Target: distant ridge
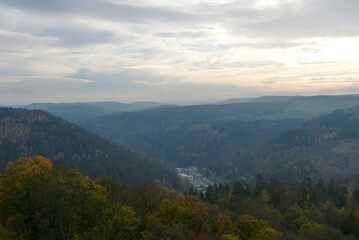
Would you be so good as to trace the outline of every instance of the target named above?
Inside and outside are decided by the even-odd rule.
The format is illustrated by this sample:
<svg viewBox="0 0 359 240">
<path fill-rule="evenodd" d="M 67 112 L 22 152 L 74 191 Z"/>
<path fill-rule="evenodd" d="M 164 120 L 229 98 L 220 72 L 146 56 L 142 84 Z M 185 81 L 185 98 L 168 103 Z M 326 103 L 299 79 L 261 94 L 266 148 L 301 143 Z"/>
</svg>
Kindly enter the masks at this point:
<svg viewBox="0 0 359 240">
<path fill-rule="evenodd" d="M 151 102 L 135 102 L 130 104 L 112 101 L 106 101 L 104 102 L 84 102 L 62 103 L 33 103 L 24 107 L 24 108 L 32 110 L 37 109 L 45 111 L 75 123 L 94 118 L 103 115 L 118 112 L 128 112 L 139 111 L 147 109 L 171 106 L 163 103 Z"/>
<path fill-rule="evenodd" d="M 325 102 L 332 101 L 346 101 L 350 100 L 350 101 L 359 99 L 359 94 L 350 94 L 348 95 L 326 95 L 304 96 L 297 95 L 293 96 L 263 96 L 255 98 L 231 98 L 227 100 L 218 102 L 215 104 L 228 104 L 235 103 L 256 102 L 265 103 L 265 102 L 269 103 L 290 102 L 295 103 L 293 102 L 301 103 L 299 102 L 322 101 L 327 101 Z"/>
</svg>

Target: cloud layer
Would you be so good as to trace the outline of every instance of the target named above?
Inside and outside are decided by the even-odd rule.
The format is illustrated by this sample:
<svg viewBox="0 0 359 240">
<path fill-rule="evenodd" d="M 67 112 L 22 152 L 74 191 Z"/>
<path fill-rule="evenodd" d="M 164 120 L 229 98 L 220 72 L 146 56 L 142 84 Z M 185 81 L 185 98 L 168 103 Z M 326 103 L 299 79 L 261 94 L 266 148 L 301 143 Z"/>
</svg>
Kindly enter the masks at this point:
<svg viewBox="0 0 359 240">
<path fill-rule="evenodd" d="M 114 100 L 127 102 L 143 100 L 174 101 L 213 99 L 279 94 L 320 94 L 353 93 L 358 91 L 359 74 L 356 70 L 359 63 L 359 55 L 357 49 L 359 42 L 358 14 L 359 2 L 355 0 L 259 0 L 247 1 L 191 0 L 175 1 L 153 0 L 78 0 L 49 1 L 44 0 L 0 0 L 0 103 L 22 103 L 40 101 L 81 101 Z"/>
</svg>

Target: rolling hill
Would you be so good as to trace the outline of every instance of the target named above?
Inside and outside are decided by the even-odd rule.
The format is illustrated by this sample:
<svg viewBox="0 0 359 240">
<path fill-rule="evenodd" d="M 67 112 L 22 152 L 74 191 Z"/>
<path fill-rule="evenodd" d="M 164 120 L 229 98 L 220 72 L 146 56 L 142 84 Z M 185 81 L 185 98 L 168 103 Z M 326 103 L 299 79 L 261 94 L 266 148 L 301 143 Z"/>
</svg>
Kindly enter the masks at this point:
<svg viewBox="0 0 359 240">
<path fill-rule="evenodd" d="M 62 119 L 45 112 L 38 110 L 30 110 L 7 108 L 0 108 L 0 162 L 3 166 L 9 161 L 14 161 L 18 158 L 28 156 L 41 155 L 54 161 L 61 161 L 67 166 L 71 166 L 92 177 L 100 176 L 105 174 L 110 175 L 119 180 L 125 183 L 146 182 L 155 183 L 155 182 L 174 187 L 178 187 L 178 180 L 176 175 L 163 163 L 158 160 L 151 158 L 105 140 L 81 128 Z"/>
<path fill-rule="evenodd" d="M 107 102 L 86 102 L 64 103 L 35 103 L 25 106 L 26 109 L 34 110 L 37 109 L 45 111 L 53 114 L 54 115 L 75 123 L 83 121 L 94 118 L 99 116 L 116 112 L 127 112 L 138 111 L 153 108 L 161 107 L 170 106 L 162 103 L 152 102 L 135 102 L 130 104 L 118 102 L 109 101 Z"/>
<path fill-rule="evenodd" d="M 340 108 L 347 109 L 359 103 L 359 95 L 341 95 L 343 96 L 279 97 L 263 97 L 251 102 L 243 103 L 221 104 L 153 109 L 135 112 L 115 113 L 98 117 L 79 124 L 84 128 L 107 139 L 162 160 L 174 166 L 184 167 L 195 166 L 209 168 L 226 179 L 235 179 L 239 176 L 253 177 L 260 172 L 267 177 L 274 176 L 297 181 L 304 179 L 308 176 L 341 176 L 355 172 L 354 165 L 343 167 L 341 160 L 352 164 L 357 153 L 348 156 L 344 154 L 348 140 L 350 142 L 348 152 L 353 152 L 357 146 L 352 139 L 343 138 L 334 143 L 328 140 L 333 133 L 327 123 L 313 123 L 319 119 L 329 119 L 331 115 L 323 115 Z M 356 131 L 343 117 L 337 124 L 344 123 L 340 129 L 348 134 Z M 308 137 L 309 144 L 303 146 L 302 138 Z M 338 144 L 332 152 L 330 144 Z M 348 130 L 344 130 L 346 126 L 351 126 Z M 322 138 L 315 139 L 322 133 Z M 328 159 L 333 159 L 327 164 Z M 283 139 L 281 143 L 277 141 Z"/>
<path fill-rule="evenodd" d="M 222 104 L 226 103 L 226 104 L 247 102 L 256 103 L 269 103 L 283 110 L 280 112 L 265 117 L 267 118 L 276 120 L 281 119 L 308 119 L 332 112 L 333 110 L 340 109 L 350 108 L 359 105 L 359 95 L 352 94 L 354 95 L 329 95 L 307 96 L 264 96 L 256 98 L 248 99 L 239 98 L 235 99 L 230 99 L 226 101 L 222 102 Z"/>
<path fill-rule="evenodd" d="M 274 176 L 278 176 L 283 179 L 295 181 L 302 180 L 309 176 L 316 177 L 320 177 L 324 179 L 346 177 L 355 174 L 359 174 L 359 107 L 355 107 L 349 109 L 337 110 L 330 114 L 324 115 L 311 120 L 296 128 L 281 133 L 273 138 L 265 144 L 259 147 L 243 152 L 237 153 L 237 160 L 234 164 L 236 167 L 228 171 L 227 176 L 239 174 L 243 174 L 247 176 L 252 176 L 259 173 L 267 177 Z M 227 165 L 227 169 L 234 165 Z"/>
<path fill-rule="evenodd" d="M 240 104 L 210 105 L 166 108 L 134 112 L 118 113 L 102 116 L 79 124 L 83 127 L 105 138 L 170 163 L 174 166 L 190 166 L 209 167 L 217 170 L 223 161 L 233 161 L 233 154 L 239 150 L 243 150 L 263 143 L 280 132 L 296 127 L 303 121 L 299 120 L 279 120 L 263 119 L 268 115 L 281 113 L 282 109 L 267 103 L 244 103 Z"/>
</svg>

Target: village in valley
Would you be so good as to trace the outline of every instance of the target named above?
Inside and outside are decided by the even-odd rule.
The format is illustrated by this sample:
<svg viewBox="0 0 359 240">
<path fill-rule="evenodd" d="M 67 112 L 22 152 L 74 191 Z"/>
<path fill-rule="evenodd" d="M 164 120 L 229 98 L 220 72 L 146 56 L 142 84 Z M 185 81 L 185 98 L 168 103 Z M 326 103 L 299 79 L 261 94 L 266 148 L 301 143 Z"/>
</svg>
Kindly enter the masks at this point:
<svg viewBox="0 0 359 240">
<path fill-rule="evenodd" d="M 212 181 L 206 178 L 203 173 L 207 174 L 205 173 L 209 173 L 211 172 L 207 169 L 200 169 L 196 167 L 190 167 L 188 168 L 175 168 L 176 171 L 179 176 L 182 177 L 190 182 L 193 186 L 195 190 L 199 192 L 201 191 L 206 192 L 208 187 L 208 186 L 213 185 L 218 181 Z"/>
</svg>

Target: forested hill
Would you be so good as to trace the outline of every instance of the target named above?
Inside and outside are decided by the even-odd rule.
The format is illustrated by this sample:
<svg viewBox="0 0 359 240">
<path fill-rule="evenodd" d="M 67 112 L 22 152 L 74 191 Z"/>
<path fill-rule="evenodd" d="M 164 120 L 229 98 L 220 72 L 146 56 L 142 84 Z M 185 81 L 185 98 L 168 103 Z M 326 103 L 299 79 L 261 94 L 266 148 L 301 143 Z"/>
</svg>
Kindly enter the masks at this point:
<svg viewBox="0 0 359 240">
<path fill-rule="evenodd" d="M 222 168 L 226 162 L 231 164 L 238 158 L 237 153 L 259 146 L 284 131 L 290 130 L 315 117 L 329 113 L 338 108 L 349 108 L 359 104 L 359 95 L 339 95 L 337 96 L 270 96 L 253 99 L 241 99 L 237 101 L 252 101 L 239 103 L 221 104 L 175 107 L 132 112 L 116 113 L 97 117 L 88 121 L 80 122 L 79 125 L 100 136 L 136 150 L 178 166 L 190 166 L 207 167 L 217 171 Z"/>
<path fill-rule="evenodd" d="M 328 178 L 332 178 L 345 177 L 354 174 L 359 174 L 359 107 L 355 107 L 347 110 L 337 110 L 330 114 L 321 116 L 307 122 L 301 126 L 292 130 L 285 131 L 274 138 L 265 145 L 240 154 L 238 156 L 237 166 L 243 166 L 237 171 L 230 170 L 234 175 L 239 173 L 249 175 L 259 173 L 269 176 L 278 176 L 285 179 L 298 180 L 302 180 L 309 176 Z M 247 170 L 253 169 L 252 174 Z"/>
<path fill-rule="evenodd" d="M 300 127 L 286 132 L 281 134 L 272 140 L 273 143 L 277 143 L 282 144 L 289 146 L 300 146 L 304 145 L 309 146 L 321 143 L 333 139 L 339 140 L 340 139 L 354 139 L 358 138 L 359 134 L 359 107 L 354 107 L 354 108 L 343 110 L 337 110 L 330 114 L 320 116 L 307 122 Z"/>
<path fill-rule="evenodd" d="M 302 122 L 298 120 L 279 120 L 263 119 L 264 116 L 281 113 L 282 109 L 266 103 L 244 103 L 240 104 L 210 105 L 156 109 L 129 113 L 119 113 L 99 117 L 79 125 L 105 138 L 173 164 L 177 166 L 188 166 L 209 167 L 213 169 L 221 168 L 221 161 L 233 161 L 233 153 L 261 144 L 283 131 L 296 127 Z"/>
<path fill-rule="evenodd" d="M 159 161 L 112 143 L 84 130 L 81 128 L 62 119 L 45 112 L 38 110 L 28 110 L 8 108 L 0 108 L 0 162 L 3 166 L 9 161 L 14 161 L 18 158 L 28 156 L 41 155 L 52 160 L 59 160 L 68 166 L 72 166 L 88 175 L 92 177 L 100 176 L 104 174 L 110 175 L 119 180 L 125 183 L 144 182 L 159 182 L 168 186 L 177 187 L 178 179 L 174 172 L 168 169 L 166 165 Z"/>
<path fill-rule="evenodd" d="M 338 177 L 357 172 L 358 164 L 356 158 L 359 154 L 359 141 L 356 136 L 358 132 L 356 118 L 356 108 L 337 111 L 331 114 L 318 117 L 322 114 L 330 112 L 339 107 L 348 108 L 359 102 L 359 96 L 354 95 L 346 96 L 329 96 L 295 97 L 275 102 L 259 102 L 165 108 L 134 112 L 119 113 L 102 116 L 80 124 L 86 129 L 105 138 L 180 167 L 193 166 L 208 168 L 214 171 L 225 179 L 237 180 L 239 176 L 253 177 L 260 173 L 267 177 L 276 176 L 288 180 L 299 181 L 307 178 L 307 176 Z M 278 98 L 272 97 L 273 101 Z"/>
</svg>

